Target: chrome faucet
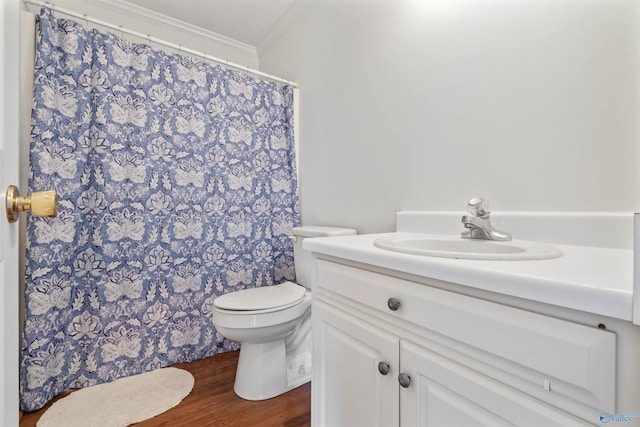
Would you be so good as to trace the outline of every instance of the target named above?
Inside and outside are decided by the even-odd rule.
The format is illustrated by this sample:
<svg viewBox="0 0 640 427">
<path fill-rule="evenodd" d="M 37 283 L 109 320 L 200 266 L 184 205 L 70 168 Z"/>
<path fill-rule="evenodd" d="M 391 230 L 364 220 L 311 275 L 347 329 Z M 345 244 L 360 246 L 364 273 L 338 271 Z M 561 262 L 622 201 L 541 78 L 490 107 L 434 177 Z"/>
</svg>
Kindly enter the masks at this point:
<svg viewBox="0 0 640 427">
<path fill-rule="evenodd" d="M 496 229 L 492 226 L 490 219 L 489 203 L 483 198 L 472 198 L 467 205 L 467 211 L 472 215 L 467 215 L 463 216 L 461 221 L 467 229 L 460 234 L 462 238 L 492 240 L 507 241 L 511 241 L 511 235 Z"/>
</svg>

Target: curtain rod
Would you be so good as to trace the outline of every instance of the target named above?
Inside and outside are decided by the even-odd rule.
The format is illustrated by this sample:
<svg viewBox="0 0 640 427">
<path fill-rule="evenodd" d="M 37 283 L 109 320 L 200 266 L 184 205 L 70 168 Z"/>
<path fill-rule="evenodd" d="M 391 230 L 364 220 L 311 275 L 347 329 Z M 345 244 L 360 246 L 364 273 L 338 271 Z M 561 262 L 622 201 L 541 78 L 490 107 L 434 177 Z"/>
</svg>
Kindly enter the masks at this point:
<svg viewBox="0 0 640 427">
<path fill-rule="evenodd" d="M 203 52 L 199 52 L 174 43 L 162 40 L 148 34 L 145 34 L 119 26 L 94 18 L 89 17 L 85 14 L 81 14 L 70 10 L 59 7 L 54 4 L 39 0 L 23 0 L 24 3 L 48 8 L 54 11 L 108 28 L 121 33 L 125 33 L 139 38 L 177 50 L 180 53 L 186 53 L 196 57 L 205 59 L 218 64 L 277 82 L 287 84 L 297 89 L 297 83 L 232 62 L 225 59 L 218 58 L 207 54 Z"/>
</svg>

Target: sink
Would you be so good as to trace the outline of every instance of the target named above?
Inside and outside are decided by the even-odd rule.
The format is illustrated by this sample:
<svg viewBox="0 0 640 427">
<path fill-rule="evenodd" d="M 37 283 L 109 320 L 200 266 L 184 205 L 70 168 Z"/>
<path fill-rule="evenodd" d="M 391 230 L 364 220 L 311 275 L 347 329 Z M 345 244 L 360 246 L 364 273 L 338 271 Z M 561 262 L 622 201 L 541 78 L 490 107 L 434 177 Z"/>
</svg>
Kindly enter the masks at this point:
<svg viewBox="0 0 640 427">
<path fill-rule="evenodd" d="M 520 240 L 502 241 L 471 239 L 465 239 L 458 236 L 417 236 L 415 237 L 383 237 L 374 241 L 374 246 L 382 249 L 410 254 L 438 257 L 483 260 L 536 260 L 556 258 L 562 256 L 561 250 L 551 245 L 543 243 Z"/>
</svg>

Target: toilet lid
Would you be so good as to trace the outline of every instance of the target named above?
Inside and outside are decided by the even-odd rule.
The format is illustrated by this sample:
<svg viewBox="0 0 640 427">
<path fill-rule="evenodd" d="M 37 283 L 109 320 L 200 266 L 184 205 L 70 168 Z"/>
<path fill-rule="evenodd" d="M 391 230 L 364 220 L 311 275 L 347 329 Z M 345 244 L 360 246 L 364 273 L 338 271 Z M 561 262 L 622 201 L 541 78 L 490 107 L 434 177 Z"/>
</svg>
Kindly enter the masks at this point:
<svg viewBox="0 0 640 427">
<path fill-rule="evenodd" d="M 229 293 L 216 298 L 213 304 L 218 308 L 227 310 L 248 311 L 263 310 L 286 306 L 294 305 L 305 297 L 306 288 L 291 282 L 285 282 L 278 285 L 247 289 Z"/>
</svg>

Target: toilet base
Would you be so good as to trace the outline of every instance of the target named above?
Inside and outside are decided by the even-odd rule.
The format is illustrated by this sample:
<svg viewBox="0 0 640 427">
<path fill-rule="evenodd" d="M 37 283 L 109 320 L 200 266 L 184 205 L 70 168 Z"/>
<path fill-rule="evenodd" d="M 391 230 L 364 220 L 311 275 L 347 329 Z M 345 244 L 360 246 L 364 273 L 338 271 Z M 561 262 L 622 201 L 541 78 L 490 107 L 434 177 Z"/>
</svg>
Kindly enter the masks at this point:
<svg viewBox="0 0 640 427">
<path fill-rule="evenodd" d="M 242 343 L 238 363 L 234 388 L 235 393 L 240 397 L 247 400 L 263 400 L 275 397 L 310 381 L 311 377 L 311 355 L 309 351 L 287 359 L 284 338 L 274 341 L 263 343 Z"/>
</svg>

